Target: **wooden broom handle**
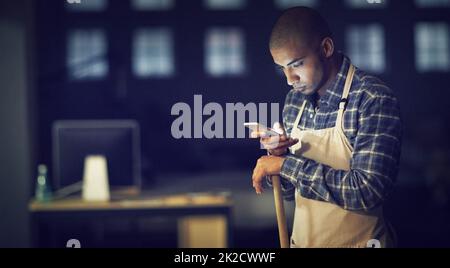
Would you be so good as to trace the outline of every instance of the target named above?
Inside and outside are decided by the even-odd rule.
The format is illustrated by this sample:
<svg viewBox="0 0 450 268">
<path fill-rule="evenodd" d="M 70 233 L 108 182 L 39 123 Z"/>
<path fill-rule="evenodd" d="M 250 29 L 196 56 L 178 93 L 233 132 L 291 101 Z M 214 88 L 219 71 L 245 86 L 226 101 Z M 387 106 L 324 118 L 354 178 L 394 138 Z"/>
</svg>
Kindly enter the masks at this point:
<svg viewBox="0 0 450 268">
<path fill-rule="evenodd" d="M 282 193 L 280 177 L 278 176 L 273 176 L 271 177 L 272 181 L 272 184 L 274 191 L 275 208 L 276 212 L 279 235 L 280 243 L 281 248 L 289 248 L 290 246 L 288 235 L 288 233 L 285 213 L 283 197 L 283 193 Z"/>
</svg>

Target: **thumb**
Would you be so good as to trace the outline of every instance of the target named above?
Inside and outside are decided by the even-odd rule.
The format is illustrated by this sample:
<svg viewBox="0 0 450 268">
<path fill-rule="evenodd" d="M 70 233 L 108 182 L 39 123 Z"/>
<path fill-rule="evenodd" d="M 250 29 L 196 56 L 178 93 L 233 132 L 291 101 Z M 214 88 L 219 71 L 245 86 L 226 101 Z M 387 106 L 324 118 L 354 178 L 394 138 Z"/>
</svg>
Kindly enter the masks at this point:
<svg viewBox="0 0 450 268">
<path fill-rule="evenodd" d="M 283 124 L 278 123 L 280 122 L 275 122 L 273 126 L 273 130 L 274 130 L 280 134 L 280 135 L 284 135 L 285 133 L 285 131 L 282 125 Z"/>
</svg>

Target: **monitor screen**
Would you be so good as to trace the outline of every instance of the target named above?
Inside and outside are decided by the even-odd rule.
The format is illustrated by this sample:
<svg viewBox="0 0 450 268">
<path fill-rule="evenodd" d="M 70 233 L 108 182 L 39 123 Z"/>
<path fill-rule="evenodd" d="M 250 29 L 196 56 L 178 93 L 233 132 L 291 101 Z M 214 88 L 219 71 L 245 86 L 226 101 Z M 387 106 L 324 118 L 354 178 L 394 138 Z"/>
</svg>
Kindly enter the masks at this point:
<svg viewBox="0 0 450 268">
<path fill-rule="evenodd" d="M 119 121 L 104 120 L 100 121 L 59 121 L 54 123 L 53 130 L 53 162 L 54 186 L 57 190 L 81 181 L 83 176 L 84 165 L 84 161 L 87 156 L 94 155 L 101 155 L 106 157 L 107 162 L 109 183 L 111 190 L 116 190 L 135 187 L 139 189 L 141 185 L 139 131 L 139 126 L 137 122 L 129 120 L 125 121 Z"/>
</svg>

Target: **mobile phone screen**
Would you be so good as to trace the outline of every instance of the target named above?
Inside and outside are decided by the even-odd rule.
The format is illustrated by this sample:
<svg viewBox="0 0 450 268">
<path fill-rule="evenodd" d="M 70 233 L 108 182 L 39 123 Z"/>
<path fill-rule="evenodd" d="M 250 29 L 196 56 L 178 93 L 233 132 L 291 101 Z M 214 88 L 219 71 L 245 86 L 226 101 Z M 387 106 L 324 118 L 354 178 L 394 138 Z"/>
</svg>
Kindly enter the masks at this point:
<svg viewBox="0 0 450 268">
<path fill-rule="evenodd" d="M 250 123 L 244 123 L 244 126 L 250 129 L 255 132 L 266 132 L 268 136 L 277 136 L 281 134 L 272 129 L 266 126 L 256 122 L 252 122 Z"/>
</svg>

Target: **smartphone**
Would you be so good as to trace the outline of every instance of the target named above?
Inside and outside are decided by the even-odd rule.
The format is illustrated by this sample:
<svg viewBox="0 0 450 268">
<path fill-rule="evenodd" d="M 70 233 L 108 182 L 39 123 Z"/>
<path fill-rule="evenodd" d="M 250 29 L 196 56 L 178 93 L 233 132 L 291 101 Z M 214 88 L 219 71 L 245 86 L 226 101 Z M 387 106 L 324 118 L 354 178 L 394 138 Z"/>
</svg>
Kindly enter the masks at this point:
<svg viewBox="0 0 450 268">
<path fill-rule="evenodd" d="M 276 131 L 275 130 L 264 125 L 256 122 L 251 122 L 249 123 L 244 123 L 244 126 L 250 129 L 254 132 L 264 132 L 269 136 L 277 136 L 282 135 Z"/>
</svg>

